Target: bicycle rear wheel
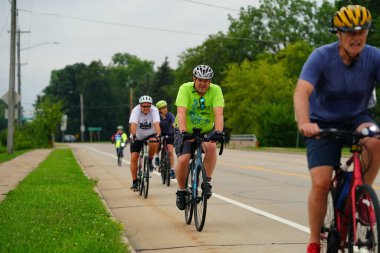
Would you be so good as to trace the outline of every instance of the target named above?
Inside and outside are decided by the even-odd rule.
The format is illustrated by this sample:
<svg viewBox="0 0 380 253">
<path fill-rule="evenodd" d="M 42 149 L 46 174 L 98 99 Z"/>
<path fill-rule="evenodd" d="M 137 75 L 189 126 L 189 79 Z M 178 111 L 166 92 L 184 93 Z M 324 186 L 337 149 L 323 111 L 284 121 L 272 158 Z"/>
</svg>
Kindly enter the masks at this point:
<svg viewBox="0 0 380 253">
<path fill-rule="evenodd" d="M 185 220 L 187 224 L 191 224 L 193 213 L 193 204 L 192 197 L 191 197 L 193 193 L 192 194 L 193 177 L 193 171 L 192 169 L 193 163 L 191 163 L 188 168 L 188 175 L 186 179 L 185 186 L 186 184 L 186 192 L 188 193 L 186 197 L 185 217 Z"/>
<path fill-rule="evenodd" d="M 197 174 L 197 189 L 195 192 L 196 194 L 194 204 L 194 216 L 196 229 L 200 232 L 203 228 L 205 223 L 207 208 L 207 198 L 206 194 L 207 190 L 206 178 L 206 174 L 204 166 L 203 165 L 198 165 Z"/>
<path fill-rule="evenodd" d="M 380 211 L 379 202 L 376 193 L 370 185 L 363 184 L 357 188 L 356 193 L 356 210 L 355 214 L 356 234 L 351 219 L 348 238 L 349 238 L 348 245 L 348 250 L 350 253 L 359 252 L 374 252 L 379 253 L 380 251 L 379 242 L 380 244 L 380 233 L 379 226 L 378 222 L 380 221 Z"/>
<path fill-rule="evenodd" d="M 150 169 L 148 164 L 149 160 L 148 162 L 148 158 L 147 155 L 144 159 L 144 174 L 143 179 L 145 184 L 144 185 L 144 198 L 147 198 L 149 189 L 149 173 Z"/>
</svg>

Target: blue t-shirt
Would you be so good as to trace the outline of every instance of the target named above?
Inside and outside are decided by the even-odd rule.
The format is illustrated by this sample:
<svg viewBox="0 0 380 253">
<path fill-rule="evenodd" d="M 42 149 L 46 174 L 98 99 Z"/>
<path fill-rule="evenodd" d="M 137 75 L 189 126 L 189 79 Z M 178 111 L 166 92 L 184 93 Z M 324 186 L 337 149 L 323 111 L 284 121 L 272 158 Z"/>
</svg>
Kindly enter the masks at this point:
<svg viewBox="0 0 380 253">
<path fill-rule="evenodd" d="M 173 135 L 174 133 L 173 128 L 173 124 L 175 119 L 174 115 L 170 112 L 167 112 L 165 120 L 160 113 L 160 122 L 161 134 L 164 135 Z"/>
<path fill-rule="evenodd" d="M 350 119 L 361 113 L 366 111 L 375 85 L 379 83 L 380 79 L 380 50 L 372 46 L 366 45 L 360 54 L 359 58 L 350 66 L 345 65 L 339 55 L 338 46 L 338 41 L 315 49 L 305 63 L 301 72 L 300 79 L 307 81 L 315 87 L 310 97 L 310 118 L 328 122 L 335 122 Z"/>
</svg>

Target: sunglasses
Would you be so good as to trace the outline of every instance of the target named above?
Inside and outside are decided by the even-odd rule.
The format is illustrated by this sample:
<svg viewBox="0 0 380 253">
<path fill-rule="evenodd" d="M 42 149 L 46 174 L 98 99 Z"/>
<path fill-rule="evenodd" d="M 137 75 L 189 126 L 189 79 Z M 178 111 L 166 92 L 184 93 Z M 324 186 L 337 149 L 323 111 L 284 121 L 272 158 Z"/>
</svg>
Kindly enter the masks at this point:
<svg viewBox="0 0 380 253">
<path fill-rule="evenodd" d="M 144 106 L 141 105 L 142 108 L 151 108 L 151 106 L 152 105 Z"/>
<path fill-rule="evenodd" d="M 204 97 L 200 97 L 199 101 L 200 105 L 200 109 L 203 110 L 205 109 L 205 101 Z"/>
</svg>

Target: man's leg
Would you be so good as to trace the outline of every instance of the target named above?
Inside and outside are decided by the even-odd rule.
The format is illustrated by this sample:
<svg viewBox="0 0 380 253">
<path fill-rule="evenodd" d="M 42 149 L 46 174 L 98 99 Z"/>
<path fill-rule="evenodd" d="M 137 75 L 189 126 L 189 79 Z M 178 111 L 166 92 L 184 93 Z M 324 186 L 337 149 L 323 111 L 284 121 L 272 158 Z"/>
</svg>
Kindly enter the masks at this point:
<svg viewBox="0 0 380 253">
<path fill-rule="evenodd" d="M 138 179 L 137 178 L 137 162 L 139 157 L 139 153 L 137 152 L 132 152 L 131 155 L 130 169 L 132 178 L 134 180 Z"/>
<path fill-rule="evenodd" d="M 363 151 L 362 156 L 364 164 L 363 164 L 365 169 L 367 169 L 364 175 L 364 179 L 365 183 L 372 185 L 379 171 L 380 165 L 380 140 L 375 138 L 367 138 L 362 141 L 365 143 L 365 148 L 363 148 Z M 364 128 L 375 124 L 371 123 L 363 123 L 356 129 L 359 131 Z"/>
<path fill-rule="evenodd" d="M 309 224 L 310 228 L 310 232 L 309 243 L 320 243 L 320 231 L 323 224 L 324 218 L 326 213 L 327 203 L 327 197 L 330 187 L 331 180 L 332 176 L 332 172 L 333 168 L 330 166 L 318 166 L 320 167 L 315 167 L 310 170 L 311 180 L 311 190 L 309 194 L 308 203 Z"/>
</svg>

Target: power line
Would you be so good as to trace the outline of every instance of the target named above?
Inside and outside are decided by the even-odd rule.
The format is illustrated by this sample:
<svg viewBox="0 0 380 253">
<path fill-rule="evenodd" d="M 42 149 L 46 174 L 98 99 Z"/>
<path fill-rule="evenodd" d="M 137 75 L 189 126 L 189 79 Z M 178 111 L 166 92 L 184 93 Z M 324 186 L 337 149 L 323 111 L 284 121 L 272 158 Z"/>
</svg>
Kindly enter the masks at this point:
<svg viewBox="0 0 380 253">
<path fill-rule="evenodd" d="M 93 23 L 101 24 L 118 26 L 132 28 L 136 29 L 149 30 L 161 32 L 165 32 L 189 35 L 204 36 L 211 36 L 212 34 L 189 32 L 175 30 L 162 28 L 158 28 L 145 26 L 141 26 L 126 24 L 107 21 L 92 19 L 72 16 L 62 15 L 62 14 L 42 12 L 34 12 L 29 10 L 19 9 L 19 11 L 29 12 L 35 15 L 43 15 L 63 18 L 68 19 L 88 22 Z M 228 36 L 223 34 L 221 37 L 225 39 L 238 40 L 254 41 L 261 42 L 272 42 L 277 43 L 280 41 L 266 40 L 258 39 L 246 37 L 240 37 Z"/>
<path fill-rule="evenodd" d="M 189 2 L 195 4 L 203 5 L 215 8 L 223 9 L 228 10 L 237 11 L 235 12 L 240 12 L 240 10 L 227 7 L 222 6 L 214 5 L 207 3 L 200 2 L 191 0 L 179 0 L 182 1 Z"/>
</svg>

